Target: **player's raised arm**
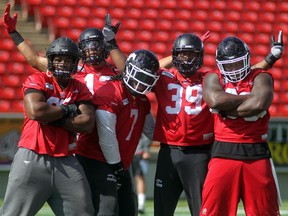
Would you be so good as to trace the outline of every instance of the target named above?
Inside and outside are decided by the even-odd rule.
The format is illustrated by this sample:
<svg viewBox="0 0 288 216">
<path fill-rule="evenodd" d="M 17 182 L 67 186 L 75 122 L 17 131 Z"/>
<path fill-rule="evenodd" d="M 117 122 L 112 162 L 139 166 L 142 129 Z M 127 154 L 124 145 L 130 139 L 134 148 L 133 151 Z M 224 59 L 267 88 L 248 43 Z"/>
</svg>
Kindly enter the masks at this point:
<svg viewBox="0 0 288 216">
<path fill-rule="evenodd" d="M 40 71 L 46 71 L 48 63 L 47 58 L 39 56 L 39 55 L 30 44 L 26 42 L 22 36 L 16 29 L 17 20 L 18 16 L 18 12 L 14 14 L 13 18 L 11 17 L 10 12 L 10 3 L 7 3 L 5 8 L 3 20 L 4 22 L 4 27 L 6 31 L 14 42 L 20 52 L 25 58 L 28 63 L 34 68 Z"/>
<path fill-rule="evenodd" d="M 284 49 L 283 37 L 282 30 L 279 31 L 279 32 L 277 41 L 276 42 L 274 36 L 271 36 L 271 50 L 269 54 L 263 60 L 252 66 L 252 70 L 254 68 L 260 68 L 266 70 L 270 69 L 274 64 L 277 61 L 281 58 L 282 53 Z"/>
<path fill-rule="evenodd" d="M 106 14 L 105 19 L 105 25 L 102 31 L 103 35 L 104 35 L 105 45 L 106 48 L 109 52 L 112 59 L 119 71 L 123 72 L 125 67 L 125 63 L 127 58 L 124 53 L 120 50 L 118 45 L 117 44 L 115 37 L 117 33 L 118 29 L 120 25 L 120 22 L 116 23 L 113 27 L 110 14 Z"/>
</svg>

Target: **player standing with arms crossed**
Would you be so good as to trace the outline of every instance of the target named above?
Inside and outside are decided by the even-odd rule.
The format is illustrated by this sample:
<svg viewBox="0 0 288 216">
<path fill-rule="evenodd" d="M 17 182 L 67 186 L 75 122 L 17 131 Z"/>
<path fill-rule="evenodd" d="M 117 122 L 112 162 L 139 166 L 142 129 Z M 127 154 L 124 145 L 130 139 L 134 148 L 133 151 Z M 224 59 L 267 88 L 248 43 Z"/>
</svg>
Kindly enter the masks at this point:
<svg viewBox="0 0 288 216">
<path fill-rule="evenodd" d="M 276 216 L 280 215 L 279 210 L 277 192 L 278 185 L 269 147 L 267 141 L 268 124 L 270 119 L 269 108 L 273 99 L 273 79 L 271 74 L 260 69 L 251 69 L 250 60 L 250 51 L 246 43 L 236 37 L 227 37 L 218 45 L 216 53 L 216 60 L 219 71 L 218 73 L 211 73 L 206 76 L 204 82 L 204 99 L 208 105 L 215 113 L 215 122 L 214 126 L 215 138 L 212 149 L 212 158 L 209 164 L 209 169 L 203 189 L 203 202 L 200 215 L 210 216 L 232 216 L 237 214 L 237 208 L 240 198 L 243 202 L 246 215 Z M 282 35 L 278 35 L 282 43 Z"/>
<path fill-rule="evenodd" d="M 76 144 L 75 136 L 77 132 L 91 132 L 95 123 L 95 110 L 92 104 L 92 96 L 85 85 L 72 77 L 76 72 L 80 55 L 76 44 L 70 38 L 62 37 L 55 40 L 47 50 L 48 66 L 48 72 L 37 72 L 29 76 L 23 85 L 24 103 L 24 123 L 17 151 L 14 157 L 2 208 L 0 210 L 1 215 L 5 216 L 26 215 L 36 215 L 45 203 L 47 201 L 55 215 L 83 215 L 90 216 L 94 214 L 90 188 L 82 167 L 74 155 Z"/>
</svg>

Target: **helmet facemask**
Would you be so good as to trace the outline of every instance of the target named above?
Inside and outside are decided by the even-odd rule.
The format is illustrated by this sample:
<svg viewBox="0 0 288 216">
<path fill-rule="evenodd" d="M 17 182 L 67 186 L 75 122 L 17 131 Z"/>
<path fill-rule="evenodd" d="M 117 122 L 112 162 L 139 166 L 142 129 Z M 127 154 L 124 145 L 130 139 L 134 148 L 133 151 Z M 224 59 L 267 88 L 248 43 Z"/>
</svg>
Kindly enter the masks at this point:
<svg viewBox="0 0 288 216">
<path fill-rule="evenodd" d="M 174 51 L 172 54 L 172 62 L 173 64 L 177 69 L 184 77 L 188 77 L 191 76 L 201 68 L 203 64 L 203 55 L 198 52 L 188 51 Z"/>
<path fill-rule="evenodd" d="M 131 63 L 128 63 L 125 68 L 124 73 L 123 80 L 126 85 L 130 90 L 133 93 L 141 94 L 143 95 L 150 92 L 153 87 L 156 83 L 159 78 L 159 75 L 156 75 L 150 72 L 145 71 L 139 68 L 135 65 Z"/>
<path fill-rule="evenodd" d="M 229 60 L 223 60 L 221 61 L 216 59 L 217 65 L 221 73 L 229 82 L 234 82 L 232 83 L 238 82 L 242 80 L 249 74 L 250 70 L 250 56 L 249 52 L 244 55 L 244 56 L 237 58 Z"/>
<path fill-rule="evenodd" d="M 82 52 L 84 60 L 84 62 L 86 62 L 93 65 L 98 65 L 105 60 L 108 56 L 108 54 L 105 49 L 104 42 L 104 41 L 91 38 L 92 39 L 87 39 L 82 41 L 79 43 L 79 47 Z"/>
<path fill-rule="evenodd" d="M 48 65 L 49 71 L 51 71 L 53 75 L 56 79 L 60 79 L 65 80 L 70 79 L 72 74 L 73 75 L 76 74 L 76 69 L 78 64 L 78 60 L 75 58 L 69 55 L 56 55 L 58 56 L 53 55 L 48 58 Z"/>
</svg>

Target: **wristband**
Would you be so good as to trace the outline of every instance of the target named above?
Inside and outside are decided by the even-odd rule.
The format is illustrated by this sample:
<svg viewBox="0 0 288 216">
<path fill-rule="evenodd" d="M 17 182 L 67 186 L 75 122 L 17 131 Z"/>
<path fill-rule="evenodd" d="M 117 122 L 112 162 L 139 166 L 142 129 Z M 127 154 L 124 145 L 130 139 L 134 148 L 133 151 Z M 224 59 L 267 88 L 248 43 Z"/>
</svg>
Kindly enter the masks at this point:
<svg viewBox="0 0 288 216">
<path fill-rule="evenodd" d="M 271 53 L 269 53 L 265 58 L 265 60 L 268 64 L 271 68 L 272 67 L 274 63 L 279 59 L 277 58 Z"/>
<path fill-rule="evenodd" d="M 15 30 L 15 31 L 10 32 L 9 34 L 12 39 L 14 42 L 16 46 L 17 46 L 24 41 L 24 39 L 20 34 L 19 32 Z"/>
<path fill-rule="evenodd" d="M 122 163 L 123 162 L 118 162 L 120 163 L 113 164 L 109 164 L 113 171 L 115 175 L 117 175 L 123 172 L 124 170 Z"/>
</svg>

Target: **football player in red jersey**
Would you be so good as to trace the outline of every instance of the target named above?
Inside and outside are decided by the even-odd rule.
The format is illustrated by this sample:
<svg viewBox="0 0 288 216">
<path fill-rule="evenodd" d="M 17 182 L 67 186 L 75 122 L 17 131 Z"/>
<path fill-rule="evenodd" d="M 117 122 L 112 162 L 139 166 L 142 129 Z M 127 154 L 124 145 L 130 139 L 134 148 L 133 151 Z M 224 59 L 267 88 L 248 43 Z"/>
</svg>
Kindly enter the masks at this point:
<svg viewBox="0 0 288 216">
<path fill-rule="evenodd" d="M 48 66 L 47 72 L 37 72 L 29 76 L 23 85 L 24 103 L 24 124 L 18 145 L 18 149 L 14 157 L 2 208 L 0 211 L 1 215 L 35 215 L 47 201 L 55 215 L 85 215 L 90 216 L 94 214 L 94 210 L 91 198 L 91 194 L 89 185 L 83 169 L 79 162 L 73 154 L 76 146 L 75 141 L 75 134 L 78 132 L 91 132 L 95 123 L 95 111 L 92 101 L 92 95 L 84 84 L 72 77 L 76 72 L 80 55 L 77 45 L 71 39 L 64 37 L 60 37 L 53 42 L 47 50 Z"/>
<path fill-rule="evenodd" d="M 215 139 L 212 149 L 212 158 L 209 164 L 209 168 L 203 188 L 203 200 L 200 215 L 210 216 L 236 216 L 238 204 L 241 198 L 243 203 L 246 215 L 280 216 L 278 202 L 280 197 L 277 191 L 278 185 L 269 147 L 267 141 L 268 123 L 270 118 L 269 109 L 273 99 L 273 79 L 270 73 L 261 69 L 251 69 L 250 60 L 250 52 L 248 46 L 241 39 L 232 36 L 224 39 L 217 48 L 216 55 L 216 60 L 219 71 L 218 73 L 208 73 L 204 80 L 204 99 L 208 105 L 215 113 L 214 129 Z"/>
</svg>

